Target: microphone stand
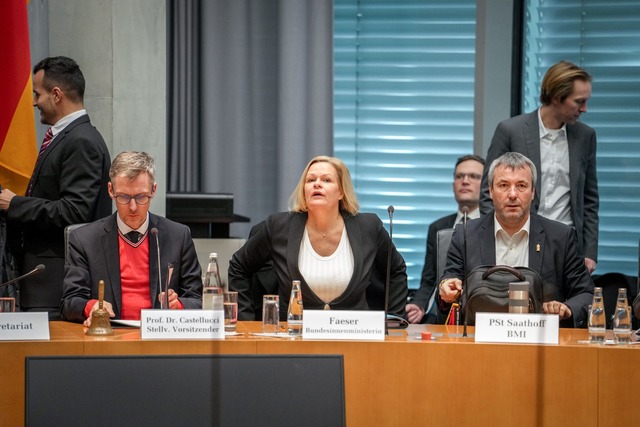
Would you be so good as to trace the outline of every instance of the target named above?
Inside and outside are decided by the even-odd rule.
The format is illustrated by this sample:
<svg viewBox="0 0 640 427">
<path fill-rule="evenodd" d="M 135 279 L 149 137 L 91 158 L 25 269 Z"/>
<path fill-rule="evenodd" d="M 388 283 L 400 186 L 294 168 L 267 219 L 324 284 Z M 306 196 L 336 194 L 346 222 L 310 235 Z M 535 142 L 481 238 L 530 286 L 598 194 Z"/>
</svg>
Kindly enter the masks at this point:
<svg viewBox="0 0 640 427">
<path fill-rule="evenodd" d="M 469 209 L 466 205 L 462 207 L 463 219 L 463 282 L 461 299 L 461 303 L 460 312 L 464 314 L 464 318 L 463 337 L 467 337 L 467 317 L 466 312 L 467 296 L 465 290 L 467 278 L 467 225 L 468 213 Z"/>
<path fill-rule="evenodd" d="M 161 278 L 161 268 L 160 249 L 159 244 L 158 229 L 154 227 L 151 229 L 151 233 L 155 236 L 157 253 L 157 259 L 158 281 L 158 286 L 159 286 L 158 290 L 161 294 L 163 291 L 163 286 Z M 164 297 L 160 299 L 161 309 L 169 309 L 168 298 L 168 290 L 164 293 Z"/>
<path fill-rule="evenodd" d="M 388 250 L 387 265 L 385 285 L 385 298 L 384 302 L 385 322 L 385 335 L 388 335 L 388 321 L 387 321 L 389 302 L 390 275 L 391 270 L 392 250 L 393 245 L 392 240 L 393 230 L 392 232 L 392 227 L 394 208 L 391 204 L 388 208 L 389 222 L 389 245 Z"/>
</svg>

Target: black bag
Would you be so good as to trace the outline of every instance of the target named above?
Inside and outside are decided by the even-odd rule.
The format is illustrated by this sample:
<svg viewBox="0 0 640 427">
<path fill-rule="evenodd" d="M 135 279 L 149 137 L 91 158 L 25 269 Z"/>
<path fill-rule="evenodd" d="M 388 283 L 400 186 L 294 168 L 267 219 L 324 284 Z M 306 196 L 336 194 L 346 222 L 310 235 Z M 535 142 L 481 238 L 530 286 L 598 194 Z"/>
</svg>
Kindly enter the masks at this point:
<svg viewBox="0 0 640 427">
<path fill-rule="evenodd" d="M 464 285 L 464 303 L 465 323 L 471 325 L 475 324 L 475 313 L 480 312 L 509 312 L 509 283 L 529 281 L 529 313 L 541 313 L 543 300 L 543 285 L 540 276 L 532 269 L 525 267 L 512 267 L 505 265 L 496 266 L 480 266 L 475 268 L 470 272 Z"/>
</svg>

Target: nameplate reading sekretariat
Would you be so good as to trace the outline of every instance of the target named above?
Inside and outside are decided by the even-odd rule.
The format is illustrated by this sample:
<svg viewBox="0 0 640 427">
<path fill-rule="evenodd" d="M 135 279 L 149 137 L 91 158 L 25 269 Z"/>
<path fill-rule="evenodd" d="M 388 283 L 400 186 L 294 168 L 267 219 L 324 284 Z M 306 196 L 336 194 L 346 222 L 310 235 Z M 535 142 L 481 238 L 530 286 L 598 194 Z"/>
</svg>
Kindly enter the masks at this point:
<svg viewBox="0 0 640 427">
<path fill-rule="evenodd" d="M 551 344 L 558 344 L 559 328 L 559 316 L 554 314 L 525 314 L 503 313 L 476 313 L 475 340 L 477 342 L 520 343 Z"/>
<path fill-rule="evenodd" d="M 302 334 L 304 339 L 373 340 L 384 340 L 385 336 L 385 313 L 382 311 L 359 311 L 327 310 L 305 310 L 303 318 L 303 329 Z"/>
<path fill-rule="evenodd" d="M 48 314 L 45 312 L 13 312 L 9 313 L 0 313 L 0 341 L 25 340 L 49 340 L 50 336 Z"/>
<path fill-rule="evenodd" d="M 141 339 L 224 339 L 224 312 L 221 310 L 141 310 Z"/>
</svg>

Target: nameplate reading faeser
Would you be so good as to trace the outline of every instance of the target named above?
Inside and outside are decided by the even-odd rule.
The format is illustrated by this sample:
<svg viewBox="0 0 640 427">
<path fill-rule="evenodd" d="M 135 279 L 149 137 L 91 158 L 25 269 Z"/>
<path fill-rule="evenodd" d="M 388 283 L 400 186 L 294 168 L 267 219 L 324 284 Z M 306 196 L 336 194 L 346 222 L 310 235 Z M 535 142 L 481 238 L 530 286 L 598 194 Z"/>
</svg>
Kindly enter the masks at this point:
<svg viewBox="0 0 640 427">
<path fill-rule="evenodd" d="M 50 340 L 50 335 L 48 314 L 45 312 L 13 312 L 9 313 L 0 313 L 0 341 L 21 340 Z"/>
<path fill-rule="evenodd" d="M 551 344 L 558 344 L 559 328 L 559 316 L 554 314 L 526 314 L 504 313 L 476 313 L 475 340 L 477 342 L 520 343 Z"/>
<path fill-rule="evenodd" d="M 354 311 L 332 310 L 305 310 L 303 318 L 303 328 L 302 337 L 308 339 L 369 340 L 384 340 L 385 336 L 385 313 L 382 311 Z"/>
<path fill-rule="evenodd" d="M 224 312 L 221 310 L 141 310 L 141 339 L 224 339 Z"/>
</svg>

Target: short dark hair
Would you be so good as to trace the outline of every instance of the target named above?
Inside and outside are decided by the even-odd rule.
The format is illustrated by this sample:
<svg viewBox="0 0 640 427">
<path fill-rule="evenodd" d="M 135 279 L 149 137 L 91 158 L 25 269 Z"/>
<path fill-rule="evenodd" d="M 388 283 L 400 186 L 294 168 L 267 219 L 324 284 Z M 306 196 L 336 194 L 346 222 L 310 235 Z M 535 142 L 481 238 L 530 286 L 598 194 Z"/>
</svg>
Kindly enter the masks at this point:
<svg viewBox="0 0 640 427">
<path fill-rule="evenodd" d="M 58 86 L 72 102 L 83 102 L 85 87 L 85 79 L 77 63 L 73 59 L 62 56 L 57 57 L 48 57 L 43 59 L 34 66 L 33 71 L 34 74 L 41 70 L 44 72 L 43 77 L 43 86 L 49 91 Z"/>
<path fill-rule="evenodd" d="M 465 155 L 458 158 L 455 165 L 454 170 L 455 172 L 455 170 L 459 164 L 466 161 L 471 160 L 477 161 L 483 165 L 485 164 L 485 159 L 480 156 L 471 154 L 467 155 Z"/>
</svg>

